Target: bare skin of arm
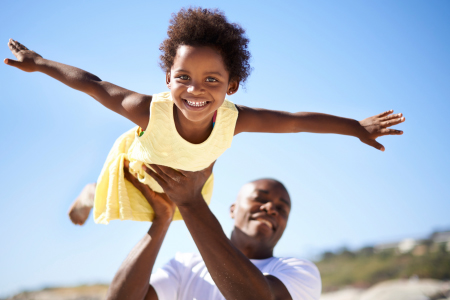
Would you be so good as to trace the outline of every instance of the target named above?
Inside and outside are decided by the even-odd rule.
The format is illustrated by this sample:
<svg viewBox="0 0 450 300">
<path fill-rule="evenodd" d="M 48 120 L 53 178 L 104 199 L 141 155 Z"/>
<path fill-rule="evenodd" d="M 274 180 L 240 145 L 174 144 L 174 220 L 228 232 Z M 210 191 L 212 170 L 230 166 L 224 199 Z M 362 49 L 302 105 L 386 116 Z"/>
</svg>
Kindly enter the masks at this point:
<svg viewBox="0 0 450 300">
<path fill-rule="evenodd" d="M 162 166 L 151 165 L 155 172 L 146 167 L 146 172 L 158 182 L 172 201 L 178 206 L 187 227 L 197 246 L 210 274 L 223 296 L 227 299 L 263 300 L 268 299 L 292 299 L 284 284 L 274 276 L 264 276 L 258 268 L 240 251 L 234 246 L 225 234 L 220 224 L 205 202 L 201 194 L 201 190 L 204 183 L 211 173 L 212 165 L 207 169 L 199 172 L 178 171 Z"/>
<path fill-rule="evenodd" d="M 310 112 L 305 112 L 291 113 L 287 112 L 245 107 L 246 106 L 236 105 L 239 112 L 239 116 L 236 124 L 235 135 L 242 132 L 290 133 L 304 132 L 319 133 L 330 133 L 353 136 L 359 138 L 362 142 L 382 151 L 385 150 L 384 146 L 376 141 L 377 137 L 388 135 L 402 135 L 403 131 L 387 128 L 405 121 L 401 113 L 397 114 L 392 114 L 393 110 L 387 111 L 378 115 L 367 118 L 361 121 L 326 114 Z"/>
<path fill-rule="evenodd" d="M 6 64 L 17 68 L 26 72 L 41 72 L 55 79 L 72 88 L 88 94 L 107 108 L 123 116 L 144 129 L 147 127 L 149 118 L 149 108 L 152 97 L 148 95 L 140 94 L 126 89 L 105 81 L 94 75 L 78 68 L 46 59 L 18 42 L 10 39 L 8 45 L 12 53 L 18 60 L 7 59 L 3 60 Z"/>
<path fill-rule="evenodd" d="M 108 290 L 106 299 L 110 300 L 117 299 L 136 299 L 157 300 L 158 298 L 154 289 L 149 283 L 154 263 L 170 224 L 172 220 L 175 209 L 175 204 L 164 194 L 158 194 L 151 190 L 148 186 L 141 183 L 132 175 L 128 172 L 128 163 L 126 160 L 125 167 L 125 178 L 129 181 L 137 188 L 141 191 L 155 211 L 155 217 L 148 232 L 131 251 L 123 263 L 114 277 Z"/>
</svg>

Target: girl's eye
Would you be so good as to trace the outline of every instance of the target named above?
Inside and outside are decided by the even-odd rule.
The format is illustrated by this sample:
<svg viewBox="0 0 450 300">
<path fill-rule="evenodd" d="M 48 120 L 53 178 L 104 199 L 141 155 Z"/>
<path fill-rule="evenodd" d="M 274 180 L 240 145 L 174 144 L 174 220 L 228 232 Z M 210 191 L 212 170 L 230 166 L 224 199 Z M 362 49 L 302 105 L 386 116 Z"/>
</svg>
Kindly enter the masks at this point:
<svg viewBox="0 0 450 300">
<path fill-rule="evenodd" d="M 184 80 L 188 80 L 189 78 L 189 76 L 185 75 L 182 75 L 178 76 L 179 79 Z"/>
<path fill-rule="evenodd" d="M 217 82 L 217 79 L 216 79 L 212 77 L 209 77 L 205 80 L 208 82 Z"/>
</svg>

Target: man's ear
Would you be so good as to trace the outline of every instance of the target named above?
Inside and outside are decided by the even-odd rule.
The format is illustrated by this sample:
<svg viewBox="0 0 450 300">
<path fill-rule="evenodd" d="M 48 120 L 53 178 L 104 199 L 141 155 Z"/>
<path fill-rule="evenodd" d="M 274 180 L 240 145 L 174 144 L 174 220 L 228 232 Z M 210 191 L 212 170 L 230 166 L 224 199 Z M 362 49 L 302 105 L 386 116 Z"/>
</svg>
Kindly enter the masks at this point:
<svg viewBox="0 0 450 300">
<path fill-rule="evenodd" d="M 227 94 L 227 95 L 231 95 L 236 93 L 238 91 L 240 82 L 239 80 L 231 80 L 228 85 Z"/>
<path fill-rule="evenodd" d="M 234 213 L 236 205 L 234 202 L 230 207 L 230 216 L 233 220 L 234 218 Z"/>
<path fill-rule="evenodd" d="M 171 88 L 171 84 L 170 80 L 171 80 L 170 72 L 166 72 L 166 84 L 169 89 Z"/>
</svg>

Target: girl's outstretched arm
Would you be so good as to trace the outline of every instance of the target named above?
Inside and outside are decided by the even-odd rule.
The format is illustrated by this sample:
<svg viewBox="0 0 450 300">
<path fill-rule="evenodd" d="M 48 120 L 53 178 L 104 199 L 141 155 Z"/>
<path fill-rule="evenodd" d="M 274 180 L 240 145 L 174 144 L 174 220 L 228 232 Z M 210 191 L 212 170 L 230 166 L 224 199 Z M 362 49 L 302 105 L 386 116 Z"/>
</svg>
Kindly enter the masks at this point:
<svg viewBox="0 0 450 300">
<path fill-rule="evenodd" d="M 280 111 L 253 108 L 237 105 L 239 116 L 236 125 L 235 134 L 243 132 L 291 133 L 301 132 L 322 133 L 330 133 L 354 136 L 358 138 L 363 142 L 379 150 L 384 151 L 384 146 L 377 142 L 376 138 L 386 135 L 402 135 L 403 131 L 387 128 L 405 121 L 401 113 L 397 114 L 392 114 L 393 110 L 388 111 L 365 119 L 361 121 L 330 115 L 320 113 L 306 112 L 291 113 Z"/>
<path fill-rule="evenodd" d="M 81 69 L 46 59 L 18 42 L 10 39 L 8 43 L 9 48 L 17 60 L 5 59 L 5 63 L 26 72 L 41 72 L 54 78 L 72 88 L 85 93 L 89 95 L 106 107 L 130 120 L 144 129 L 148 125 L 151 96 L 137 93 L 102 80 L 94 75 Z"/>
</svg>

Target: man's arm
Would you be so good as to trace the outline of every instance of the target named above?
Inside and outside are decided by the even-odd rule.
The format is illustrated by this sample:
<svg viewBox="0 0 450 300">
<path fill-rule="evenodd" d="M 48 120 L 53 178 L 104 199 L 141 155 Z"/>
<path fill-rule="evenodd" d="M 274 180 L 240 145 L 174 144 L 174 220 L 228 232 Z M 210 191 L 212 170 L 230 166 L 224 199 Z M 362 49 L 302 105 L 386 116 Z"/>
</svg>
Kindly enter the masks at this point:
<svg viewBox="0 0 450 300">
<path fill-rule="evenodd" d="M 106 107 L 130 120 L 144 129 L 147 127 L 149 118 L 149 108 L 152 97 L 134 92 L 102 80 L 98 77 L 90 73 L 75 67 L 45 59 L 40 55 L 16 41 L 10 39 L 8 45 L 11 51 L 18 60 L 4 59 L 5 63 L 26 72 L 41 72 L 59 81 L 72 88 L 85 93 L 89 95 Z"/>
<path fill-rule="evenodd" d="M 285 286 L 276 278 L 272 276 L 265 277 L 261 272 L 243 253 L 233 246 L 225 234 L 220 224 L 201 196 L 191 203 L 179 206 L 180 212 L 193 239 L 196 244 L 203 259 L 214 281 L 221 292 L 226 299 L 292 299 L 289 294 Z"/>
<path fill-rule="evenodd" d="M 130 252 L 114 277 L 108 291 L 106 299 L 110 300 L 115 299 L 120 300 L 125 299 L 154 300 L 158 300 L 156 292 L 149 283 L 154 263 L 170 224 L 172 220 L 175 207 L 174 203 L 164 194 L 158 194 L 151 190 L 148 186 L 141 183 L 133 176 L 128 172 L 128 162 L 125 163 L 125 178 L 129 181 L 137 188 L 141 191 L 155 211 L 155 217 L 151 226 L 148 232 Z"/>
<path fill-rule="evenodd" d="M 109 287 L 106 299 L 110 300 L 115 299 L 119 300 L 123 299 L 158 300 L 156 292 L 149 283 L 154 263 L 168 229 L 170 222 L 166 223 L 162 222 L 153 222 L 148 232 L 138 243 L 132 250 L 120 267 Z"/>
<path fill-rule="evenodd" d="M 273 276 L 264 276 L 261 272 L 244 254 L 234 247 L 225 234 L 219 222 L 212 213 L 200 193 L 204 183 L 211 173 L 212 165 L 207 169 L 199 172 L 188 172 L 182 171 L 178 172 L 170 168 L 162 166 L 151 165 L 156 173 L 147 167 L 145 171 L 158 182 L 172 201 L 177 205 L 186 224 L 212 277 L 223 296 L 227 299 L 255 299 L 259 300 L 270 299 L 292 299 L 284 284 Z"/>
<path fill-rule="evenodd" d="M 289 133 L 305 132 L 318 133 L 330 133 L 353 136 L 358 138 L 363 142 L 379 150 L 384 151 L 384 147 L 376 141 L 376 138 L 386 135 L 401 135 L 403 131 L 387 128 L 405 121 L 401 113 L 394 115 L 392 110 L 380 114 L 360 121 L 326 114 L 310 112 L 303 112 L 293 113 L 255 108 L 251 108 L 239 105 L 237 105 L 239 115 L 235 130 L 235 134 L 243 132 Z"/>
</svg>

